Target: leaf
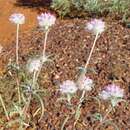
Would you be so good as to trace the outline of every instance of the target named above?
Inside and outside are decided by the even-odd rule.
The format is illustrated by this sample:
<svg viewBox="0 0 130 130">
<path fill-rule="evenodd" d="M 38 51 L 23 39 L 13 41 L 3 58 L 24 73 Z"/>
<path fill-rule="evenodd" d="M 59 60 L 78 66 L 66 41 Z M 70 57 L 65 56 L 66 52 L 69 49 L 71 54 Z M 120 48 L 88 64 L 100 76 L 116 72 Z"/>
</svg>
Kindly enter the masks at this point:
<svg viewBox="0 0 130 130">
<path fill-rule="evenodd" d="M 44 114 L 45 108 L 44 109 L 44 104 L 42 99 L 38 94 L 34 93 L 33 93 L 38 99 L 40 101 L 41 109 L 41 115 L 38 121 L 39 121 L 39 123 L 42 118 Z"/>
<path fill-rule="evenodd" d="M 82 104 L 79 104 L 77 110 L 76 111 L 75 118 L 76 122 L 75 120 L 74 125 L 75 126 L 80 117 L 81 113 L 81 107 L 80 109 L 81 105 Z"/>
<path fill-rule="evenodd" d="M 95 113 L 93 116 L 94 119 L 97 120 L 101 121 L 103 118 L 101 114 L 99 113 Z"/>
</svg>

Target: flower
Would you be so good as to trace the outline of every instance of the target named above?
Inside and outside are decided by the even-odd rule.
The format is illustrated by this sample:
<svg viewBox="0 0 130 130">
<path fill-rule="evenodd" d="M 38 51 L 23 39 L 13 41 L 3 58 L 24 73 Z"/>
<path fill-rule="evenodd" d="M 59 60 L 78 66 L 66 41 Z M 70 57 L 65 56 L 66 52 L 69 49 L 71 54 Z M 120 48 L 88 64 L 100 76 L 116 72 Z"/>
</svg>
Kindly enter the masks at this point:
<svg viewBox="0 0 130 130">
<path fill-rule="evenodd" d="M 84 76 L 82 78 L 78 80 L 77 84 L 78 84 L 80 90 L 91 91 L 94 85 L 93 82 L 93 80 L 88 77 Z"/>
<path fill-rule="evenodd" d="M 67 80 L 63 82 L 60 86 L 60 91 L 63 93 L 69 94 L 67 93 L 71 94 L 76 93 L 77 89 L 77 88 L 76 84 L 72 81 L 71 80 Z"/>
<path fill-rule="evenodd" d="M 33 73 L 35 71 L 39 71 L 40 67 L 41 69 L 42 63 L 41 58 L 33 58 L 35 59 L 30 59 L 27 64 L 27 70 L 31 73 Z"/>
<path fill-rule="evenodd" d="M 100 98 L 104 100 L 108 100 L 110 97 L 109 91 L 108 93 L 106 90 L 103 90 L 99 95 Z"/>
<path fill-rule="evenodd" d="M 101 20 L 99 19 L 95 19 L 93 20 L 87 24 L 86 29 L 87 29 L 96 35 L 99 34 L 100 34 L 104 31 L 105 27 L 105 23 Z"/>
<path fill-rule="evenodd" d="M 23 14 L 19 13 L 15 13 L 11 15 L 9 19 L 12 23 L 19 24 L 24 24 L 25 22 L 25 16 Z"/>
<path fill-rule="evenodd" d="M 121 99 L 123 98 L 124 94 L 124 89 L 122 89 L 118 86 L 114 84 L 109 84 L 109 85 L 105 87 L 105 88 L 99 95 L 100 98 L 104 100 L 110 100 L 113 106 L 115 106 L 120 100 Z"/>
<path fill-rule="evenodd" d="M 56 18 L 55 16 L 49 13 L 43 13 L 37 17 L 38 22 L 40 27 L 42 27 L 46 30 L 48 30 L 48 28 L 55 24 Z"/>
</svg>

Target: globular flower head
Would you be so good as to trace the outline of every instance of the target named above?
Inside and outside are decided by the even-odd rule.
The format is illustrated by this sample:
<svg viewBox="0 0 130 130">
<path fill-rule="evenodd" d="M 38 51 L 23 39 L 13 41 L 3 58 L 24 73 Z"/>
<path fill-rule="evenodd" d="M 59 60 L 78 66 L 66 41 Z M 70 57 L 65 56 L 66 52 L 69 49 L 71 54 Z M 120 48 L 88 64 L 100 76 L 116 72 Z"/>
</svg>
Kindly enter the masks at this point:
<svg viewBox="0 0 130 130">
<path fill-rule="evenodd" d="M 80 90 L 91 91 L 94 85 L 93 80 L 88 77 L 84 76 L 80 78 L 77 83 Z"/>
<path fill-rule="evenodd" d="M 43 13 L 37 17 L 38 22 L 39 26 L 45 29 L 46 30 L 50 29 L 48 28 L 55 24 L 56 18 L 55 16 L 49 13 Z"/>
<path fill-rule="evenodd" d="M 96 35 L 97 34 L 101 34 L 105 29 L 105 24 L 102 20 L 98 19 L 95 19 L 93 20 L 88 23 L 87 24 L 86 29 L 90 31 L 94 34 Z"/>
<path fill-rule="evenodd" d="M 19 13 L 15 13 L 11 15 L 9 19 L 12 23 L 19 24 L 24 24 L 25 22 L 25 16 L 23 14 Z"/>
<path fill-rule="evenodd" d="M 76 93 L 77 89 L 77 88 L 76 84 L 72 81 L 71 80 L 67 80 L 65 81 L 60 85 L 60 89 L 61 93 L 68 94 L 72 94 Z"/>
<path fill-rule="evenodd" d="M 104 100 L 110 100 L 113 106 L 115 106 L 120 100 L 121 99 L 123 98 L 124 94 L 124 89 L 122 89 L 118 86 L 114 84 L 109 84 L 111 85 L 106 86 L 104 90 L 99 94 L 100 98 L 102 98 Z"/>
<path fill-rule="evenodd" d="M 27 64 L 27 68 L 28 72 L 33 73 L 35 71 L 39 71 L 40 67 L 41 69 L 42 63 L 41 58 L 32 58 L 34 59 L 30 59 Z"/>
</svg>

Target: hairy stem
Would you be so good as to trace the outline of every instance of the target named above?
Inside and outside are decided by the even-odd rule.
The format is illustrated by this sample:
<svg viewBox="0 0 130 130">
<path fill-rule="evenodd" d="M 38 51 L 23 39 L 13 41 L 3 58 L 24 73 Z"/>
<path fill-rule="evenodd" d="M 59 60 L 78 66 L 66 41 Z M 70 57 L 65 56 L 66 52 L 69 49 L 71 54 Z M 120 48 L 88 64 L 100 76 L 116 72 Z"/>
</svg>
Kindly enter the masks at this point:
<svg viewBox="0 0 130 130">
<path fill-rule="evenodd" d="M 38 72 L 34 71 L 33 75 L 32 88 L 33 90 L 35 88 L 36 82 L 36 73 Z"/>
<path fill-rule="evenodd" d="M 85 96 L 85 90 L 83 90 L 82 95 L 81 95 L 79 103 L 77 108 L 76 111 L 75 117 L 76 121 L 74 122 L 74 126 L 75 126 L 80 117 L 80 112 L 81 106 Z"/>
<path fill-rule="evenodd" d="M 19 55 L 18 51 L 19 47 L 19 24 L 17 24 L 16 35 L 16 64 L 19 65 Z"/>
<path fill-rule="evenodd" d="M 44 58 L 46 50 L 46 47 L 47 41 L 49 30 L 47 30 L 45 34 L 45 36 L 43 48 L 43 58 Z"/>
<path fill-rule="evenodd" d="M 85 69 L 87 69 L 91 58 L 93 52 L 96 44 L 96 42 L 98 38 L 98 33 L 97 33 L 92 47 L 87 61 L 85 65 Z"/>
<path fill-rule="evenodd" d="M 10 120 L 8 113 L 6 109 L 5 104 L 2 98 L 1 93 L 0 95 L 0 100 L 5 113 L 7 120 Z"/>
<path fill-rule="evenodd" d="M 33 93 L 38 99 L 40 101 L 41 107 L 41 113 L 40 117 L 38 121 L 39 123 L 42 119 L 44 114 L 45 109 L 44 104 L 41 98 L 38 94 L 34 93 Z M 35 114 L 36 114 L 36 113 L 35 112 Z"/>
<path fill-rule="evenodd" d="M 20 105 L 21 103 L 21 97 L 20 86 L 18 74 L 18 71 L 17 73 L 16 81 L 18 92 L 18 99 Z"/>
<path fill-rule="evenodd" d="M 32 96 L 32 94 L 30 94 L 28 100 L 28 101 L 24 107 L 23 109 L 23 113 L 26 118 L 27 112 L 28 110 L 31 102 Z"/>
<path fill-rule="evenodd" d="M 47 30 L 45 34 L 44 42 L 42 56 L 42 62 L 41 66 L 38 71 L 36 75 L 36 80 L 37 80 L 41 71 L 43 63 L 43 60 L 45 56 L 46 50 L 47 41 L 49 30 Z"/>
<path fill-rule="evenodd" d="M 67 122 L 69 118 L 69 114 L 65 119 L 61 127 L 61 130 L 64 130 L 65 125 Z"/>
<path fill-rule="evenodd" d="M 16 64 L 19 68 L 19 51 L 18 53 L 19 49 L 19 24 L 17 24 L 16 35 Z M 18 95 L 19 103 L 21 103 L 21 100 L 20 87 L 18 75 L 18 71 L 17 73 L 16 84 L 17 84 L 18 90 Z"/>
<path fill-rule="evenodd" d="M 67 100 L 69 104 L 70 106 L 71 104 L 71 95 L 69 94 L 67 94 Z"/>
</svg>

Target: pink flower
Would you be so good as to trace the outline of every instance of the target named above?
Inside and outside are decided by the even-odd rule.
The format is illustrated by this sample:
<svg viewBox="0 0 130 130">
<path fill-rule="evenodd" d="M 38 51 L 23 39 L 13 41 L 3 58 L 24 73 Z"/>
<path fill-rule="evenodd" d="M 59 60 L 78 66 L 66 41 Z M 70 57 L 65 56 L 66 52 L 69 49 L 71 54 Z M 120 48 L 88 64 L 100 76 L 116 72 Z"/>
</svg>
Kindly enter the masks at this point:
<svg viewBox="0 0 130 130">
<path fill-rule="evenodd" d="M 43 15 L 43 13 L 37 17 L 38 21 L 40 27 L 42 27 L 46 30 L 48 30 L 48 28 L 55 24 L 56 18 L 55 16 L 49 13 L 44 13 Z"/>
<path fill-rule="evenodd" d="M 107 86 L 106 87 L 99 95 L 102 99 L 107 100 L 115 98 L 123 98 L 124 94 L 124 89 L 122 89 L 118 86 L 115 85 L 115 84 L 111 84 Z"/>
<path fill-rule="evenodd" d="M 105 27 L 105 23 L 103 21 L 98 19 L 95 19 L 93 20 L 87 24 L 86 29 L 87 29 L 96 35 L 96 34 L 100 34 L 104 31 Z"/>
<path fill-rule="evenodd" d="M 93 80 L 88 77 L 85 76 L 80 79 L 79 80 L 77 83 L 80 90 L 91 91 L 94 85 L 93 82 Z"/>
<path fill-rule="evenodd" d="M 71 94 L 76 93 L 77 89 L 77 88 L 76 84 L 72 81 L 71 80 L 67 80 L 63 82 L 60 86 L 60 90 L 62 93 Z"/>
<path fill-rule="evenodd" d="M 11 15 L 9 19 L 12 23 L 19 24 L 24 24 L 25 22 L 25 16 L 23 14 L 19 13 L 15 13 Z"/>
</svg>

